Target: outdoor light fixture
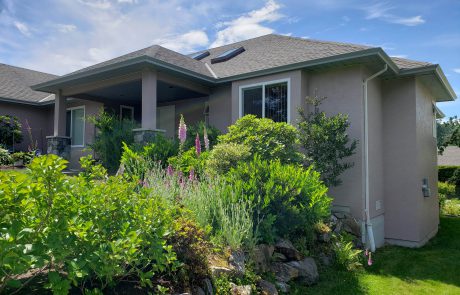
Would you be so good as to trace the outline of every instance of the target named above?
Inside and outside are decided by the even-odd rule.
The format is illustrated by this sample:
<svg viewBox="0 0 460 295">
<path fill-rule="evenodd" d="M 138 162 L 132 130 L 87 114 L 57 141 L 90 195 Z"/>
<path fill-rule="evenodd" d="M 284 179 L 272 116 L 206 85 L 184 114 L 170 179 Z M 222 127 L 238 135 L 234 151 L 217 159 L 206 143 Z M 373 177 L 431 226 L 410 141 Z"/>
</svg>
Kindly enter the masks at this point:
<svg viewBox="0 0 460 295">
<path fill-rule="evenodd" d="M 422 188 L 423 196 L 426 197 L 430 197 L 431 195 L 431 191 L 428 185 L 428 180 L 429 179 L 425 178 L 423 180 Z"/>
</svg>

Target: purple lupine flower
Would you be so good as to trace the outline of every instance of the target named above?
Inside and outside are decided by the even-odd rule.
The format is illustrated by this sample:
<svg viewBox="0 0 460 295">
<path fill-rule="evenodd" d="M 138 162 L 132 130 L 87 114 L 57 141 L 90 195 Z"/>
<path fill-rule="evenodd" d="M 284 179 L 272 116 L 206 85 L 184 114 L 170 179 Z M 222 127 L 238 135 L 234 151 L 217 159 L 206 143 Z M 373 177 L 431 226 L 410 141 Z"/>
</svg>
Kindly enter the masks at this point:
<svg viewBox="0 0 460 295">
<path fill-rule="evenodd" d="M 180 122 L 179 121 L 178 137 L 181 144 L 185 144 L 184 143 L 186 139 L 187 127 L 185 123 L 183 115 L 181 115 Z"/>
<path fill-rule="evenodd" d="M 373 263 L 371 256 L 371 254 L 373 253 L 369 252 L 368 261 L 368 266 L 371 266 Z"/>
<path fill-rule="evenodd" d="M 367 248 L 365 251 L 365 256 L 367 257 L 369 254 L 369 252 Z"/>
<path fill-rule="evenodd" d="M 209 139 L 207 133 L 206 127 L 204 127 L 204 136 L 203 134 L 204 140 L 204 144 L 206 151 L 209 151 Z"/>
<path fill-rule="evenodd" d="M 196 135 L 195 142 L 195 147 L 197 156 L 199 157 L 201 153 L 201 144 L 198 132 Z"/>
<path fill-rule="evenodd" d="M 193 168 L 191 168 L 189 174 L 189 181 L 194 181 L 195 179 L 195 172 Z"/>
<path fill-rule="evenodd" d="M 168 171 L 166 171 L 168 176 L 172 176 L 174 173 L 173 169 L 171 165 L 168 165 L 167 170 Z"/>
</svg>

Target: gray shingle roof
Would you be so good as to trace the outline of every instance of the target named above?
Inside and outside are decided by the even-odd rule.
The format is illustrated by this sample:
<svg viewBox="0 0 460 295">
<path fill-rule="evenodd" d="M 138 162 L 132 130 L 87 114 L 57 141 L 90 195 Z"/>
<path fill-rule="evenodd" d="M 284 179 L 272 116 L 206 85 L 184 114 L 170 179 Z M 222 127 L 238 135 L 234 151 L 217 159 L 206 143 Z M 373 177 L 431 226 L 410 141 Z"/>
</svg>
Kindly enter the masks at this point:
<svg viewBox="0 0 460 295">
<path fill-rule="evenodd" d="M 400 69 L 412 69 L 427 66 L 433 65 L 432 63 L 417 61 L 403 58 L 395 57 L 391 57 L 391 58 L 395 63 L 398 67 Z"/>
<path fill-rule="evenodd" d="M 49 100 L 50 93 L 48 93 L 32 90 L 30 86 L 50 80 L 59 77 L 54 75 L 22 68 L 12 66 L 0 63 L 0 99 L 13 100 L 32 103 L 37 103 L 46 98 Z"/>
<path fill-rule="evenodd" d="M 93 70 L 107 66 L 116 64 L 121 62 L 128 61 L 132 59 L 144 56 L 154 58 L 163 62 L 180 67 L 193 72 L 207 76 L 212 77 L 209 71 L 203 63 L 187 56 L 174 51 L 168 49 L 158 45 L 154 45 L 149 47 L 126 54 L 119 57 L 84 68 L 68 74 L 63 76 L 63 77 L 88 71 Z"/>
<path fill-rule="evenodd" d="M 229 77 L 261 70 L 283 66 L 307 61 L 360 51 L 371 48 L 367 46 L 343 43 L 320 41 L 286 36 L 280 35 L 271 34 L 227 45 L 215 48 L 209 49 L 210 55 L 202 59 L 201 62 L 207 62 L 219 78 Z M 210 60 L 226 51 L 241 46 L 245 48 L 244 52 L 227 61 L 219 63 L 211 64 Z"/>
</svg>

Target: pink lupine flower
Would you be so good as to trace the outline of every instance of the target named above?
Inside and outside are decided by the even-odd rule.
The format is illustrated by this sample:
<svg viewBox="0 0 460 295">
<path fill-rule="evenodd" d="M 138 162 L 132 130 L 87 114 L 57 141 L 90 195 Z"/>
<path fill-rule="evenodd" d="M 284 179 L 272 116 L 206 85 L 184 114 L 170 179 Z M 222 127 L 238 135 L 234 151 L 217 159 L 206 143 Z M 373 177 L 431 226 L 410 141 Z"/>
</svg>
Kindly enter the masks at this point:
<svg viewBox="0 0 460 295">
<path fill-rule="evenodd" d="M 209 139 L 207 133 L 206 127 L 204 127 L 204 144 L 206 151 L 209 151 Z"/>
<path fill-rule="evenodd" d="M 173 169 L 171 165 L 168 165 L 166 172 L 168 176 L 172 176 L 174 173 Z"/>
<path fill-rule="evenodd" d="M 179 123 L 178 136 L 180 143 L 180 144 L 184 144 L 184 143 L 186 139 L 187 127 L 184 120 L 183 115 L 181 115 L 180 121 Z"/>
<path fill-rule="evenodd" d="M 197 134 L 195 140 L 195 147 L 197 156 L 199 157 L 201 153 L 201 144 L 200 139 L 198 133 Z"/>
<path fill-rule="evenodd" d="M 373 263 L 371 256 L 371 252 L 369 252 L 368 262 L 368 266 L 371 266 Z"/>
<path fill-rule="evenodd" d="M 367 257 L 369 254 L 369 252 L 367 248 L 365 251 L 365 256 Z"/>
</svg>

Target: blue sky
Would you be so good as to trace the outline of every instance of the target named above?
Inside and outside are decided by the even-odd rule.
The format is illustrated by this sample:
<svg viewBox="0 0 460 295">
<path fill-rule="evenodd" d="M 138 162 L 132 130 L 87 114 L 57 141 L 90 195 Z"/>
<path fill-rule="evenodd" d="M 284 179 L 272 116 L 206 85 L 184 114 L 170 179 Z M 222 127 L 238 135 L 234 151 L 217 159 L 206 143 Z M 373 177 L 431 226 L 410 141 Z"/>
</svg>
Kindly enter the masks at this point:
<svg viewBox="0 0 460 295">
<path fill-rule="evenodd" d="M 0 62 L 57 74 L 62 74 L 154 44 L 159 44 L 184 53 L 271 33 L 286 34 L 299 37 L 363 44 L 382 47 L 390 56 L 397 56 L 440 64 L 458 96 L 460 96 L 460 0 L 417 1 L 413 0 L 399 1 L 310 0 L 290 1 L 286 0 L 244 1 L 237 0 L 227 1 L 170 0 L 166 1 L 127 0 L 0 0 Z M 455 102 L 438 104 L 447 116 L 460 115 L 460 99 Z"/>
</svg>

